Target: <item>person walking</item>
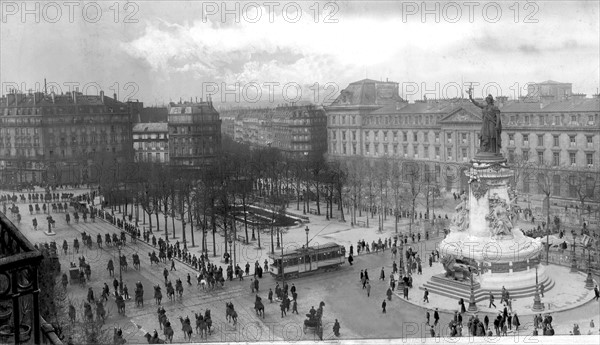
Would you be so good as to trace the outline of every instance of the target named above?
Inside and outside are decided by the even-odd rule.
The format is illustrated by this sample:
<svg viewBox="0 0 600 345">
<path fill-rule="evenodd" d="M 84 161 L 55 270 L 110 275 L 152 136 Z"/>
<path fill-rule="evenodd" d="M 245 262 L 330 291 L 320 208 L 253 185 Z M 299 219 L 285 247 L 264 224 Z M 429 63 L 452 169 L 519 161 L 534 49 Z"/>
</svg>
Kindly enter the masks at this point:
<svg viewBox="0 0 600 345">
<path fill-rule="evenodd" d="M 286 307 L 284 302 L 283 301 L 280 303 L 281 315 L 282 319 L 284 316 L 285 315 L 287 315 L 286 311 Z"/>
<path fill-rule="evenodd" d="M 382 303 L 382 313 L 384 313 L 385 315 L 386 311 L 386 303 L 385 298 Z"/>
<path fill-rule="evenodd" d="M 430 323 L 430 313 L 428 309 L 426 311 L 426 325 L 428 325 L 429 327 Z"/>
<path fill-rule="evenodd" d="M 385 280 L 385 276 L 384 267 L 382 267 L 379 280 Z"/>
<path fill-rule="evenodd" d="M 434 326 L 437 326 L 438 323 L 440 318 L 438 311 L 438 308 L 436 308 L 434 312 Z"/>
<path fill-rule="evenodd" d="M 169 270 L 173 271 L 173 270 L 177 271 L 176 269 L 174 260 L 172 258 L 171 263 L 171 269 Z"/>
<path fill-rule="evenodd" d="M 392 296 L 392 292 L 391 287 L 389 287 L 386 293 L 387 295 L 388 300 L 392 301 L 391 300 Z"/>
<path fill-rule="evenodd" d="M 542 282 L 540 285 L 541 298 L 542 297 L 544 297 L 545 287 L 544 283 Z"/>
<path fill-rule="evenodd" d="M 408 300 L 409 298 L 408 294 L 409 290 L 408 286 L 405 284 L 403 287 L 403 292 L 404 298 Z"/>
<path fill-rule="evenodd" d="M 271 288 L 269 289 L 268 298 L 271 304 L 273 301 L 273 292 Z"/>
<path fill-rule="evenodd" d="M 520 324 L 520 322 L 516 312 L 515 312 L 512 319 L 513 326 L 515 327 L 515 332 L 518 332 Z"/>
<path fill-rule="evenodd" d="M 495 304 L 494 303 L 494 297 L 491 291 L 489 291 L 489 304 L 488 308 L 492 308 L 491 307 L 493 304 L 494 308 L 497 308 Z"/>
<path fill-rule="evenodd" d="M 255 288 L 254 279 L 251 279 L 250 283 L 251 289 L 251 293 L 254 293 L 255 292 Z"/>
<path fill-rule="evenodd" d="M 294 313 L 298 314 L 297 305 L 297 300 L 295 299 L 293 300 L 292 309 L 292 313 Z"/>
<path fill-rule="evenodd" d="M 598 285 L 596 285 L 594 289 L 595 295 L 595 301 L 598 301 L 600 297 L 600 291 L 598 287 Z"/>
<path fill-rule="evenodd" d="M 429 299 L 428 298 L 429 292 L 427 288 L 426 289 L 425 287 L 424 292 L 423 302 L 429 303 Z"/>
<path fill-rule="evenodd" d="M 370 285 L 368 281 L 366 284 L 367 296 L 370 297 L 371 286 Z"/>
</svg>

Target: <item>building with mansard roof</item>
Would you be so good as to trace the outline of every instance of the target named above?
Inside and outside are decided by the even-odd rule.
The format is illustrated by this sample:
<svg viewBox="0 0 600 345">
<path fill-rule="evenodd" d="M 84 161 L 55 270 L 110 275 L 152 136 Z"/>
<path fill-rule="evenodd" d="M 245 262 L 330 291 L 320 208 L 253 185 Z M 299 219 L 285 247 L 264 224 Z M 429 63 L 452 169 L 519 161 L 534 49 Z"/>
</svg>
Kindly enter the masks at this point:
<svg viewBox="0 0 600 345">
<path fill-rule="evenodd" d="M 325 107 L 327 115 L 328 158 L 346 160 L 353 157 L 361 157 L 374 159 L 386 157 L 399 162 L 419 162 L 423 167 L 425 176 L 430 174 L 443 189 L 450 191 L 466 190 L 468 180 L 464 173 L 468 163 L 479 147 L 479 135 L 481 127 L 481 110 L 467 99 L 425 100 L 408 103 L 399 96 L 397 83 L 365 79 L 348 85 L 330 106 Z M 600 98 L 571 93 L 569 83 L 550 84 L 561 88 L 554 90 L 542 87 L 543 94 L 524 97 L 519 100 L 509 100 L 505 97 L 496 97 L 496 104 L 501 111 L 503 128 L 502 143 L 504 153 L 510 162 L 522 160 L 536 164 L 542 162 L 556 172 L 553 197 L 576 198 L 575 173 L 582 172 L 595 181 L 596 191 L 600 190 L 600 179 L 598 175 L 600 160 Z M 530 177 L 517 182 L 519 189 L 526 193 L 540 193 Z"/>
<path fill-rule="evenodd" d="M 0 184 L 12 186 L 25 183 L 44 184 L 83 183 L 91 176 L 88 167 L 100 155 L 112 161 L 130 161 L 132 157 L 132 125 L 131 110 L 128 104 L 106 96 L 101 91 L 99 95 L 85 95 L 75 91 L 59 95 L 52 93 L 35 92 L 26 94 L 18 92 L 10 93 L 0 98 Z"/>
</svg>

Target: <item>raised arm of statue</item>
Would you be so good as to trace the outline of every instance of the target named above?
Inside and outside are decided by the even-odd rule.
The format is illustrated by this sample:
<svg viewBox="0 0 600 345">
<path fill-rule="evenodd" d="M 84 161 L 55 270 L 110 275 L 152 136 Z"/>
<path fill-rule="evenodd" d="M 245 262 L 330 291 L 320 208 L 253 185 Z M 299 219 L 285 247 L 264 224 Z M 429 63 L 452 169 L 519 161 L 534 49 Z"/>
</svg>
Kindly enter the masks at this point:
<svg viewBox="0 0 600 345">
<path fill-rule="evenodd" d="M 470 88 L 468 91 L 469 99 L 472 103 L 478 107 L 483 109 L 486 106 L 484 105 L 480 103 L 479 103 L 472 98 L 472 93 Z"/>
</svg>

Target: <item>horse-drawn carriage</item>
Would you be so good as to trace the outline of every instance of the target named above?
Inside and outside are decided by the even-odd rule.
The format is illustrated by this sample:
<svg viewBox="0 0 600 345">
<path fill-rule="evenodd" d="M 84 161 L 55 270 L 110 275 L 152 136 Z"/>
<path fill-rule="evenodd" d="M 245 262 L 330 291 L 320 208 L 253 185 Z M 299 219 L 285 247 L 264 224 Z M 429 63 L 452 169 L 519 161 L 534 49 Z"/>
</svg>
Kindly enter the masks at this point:
<svg viewBox="0 0 600 345">
<path fill-rule="evenodd" d="M 322 333 L 322 320 L 323 308 L 325 305 L 325 303 L 321 301 L 318 309 L 311 308 L 310 313 L 306 314 L 307 318 L 304 322 L 303 332 L 306 333 L 307 329 L 314 329 L 316 333 Z"/>
</svg>

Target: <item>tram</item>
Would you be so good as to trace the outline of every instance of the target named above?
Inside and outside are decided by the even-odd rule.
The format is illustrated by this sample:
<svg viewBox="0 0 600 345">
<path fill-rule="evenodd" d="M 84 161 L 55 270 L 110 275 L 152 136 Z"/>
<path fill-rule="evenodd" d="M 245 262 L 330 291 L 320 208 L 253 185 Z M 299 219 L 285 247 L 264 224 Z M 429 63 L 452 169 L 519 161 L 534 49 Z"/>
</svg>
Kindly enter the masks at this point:
<svg viewBox="0 0 600 345">
<path fill-rule="evenodd" d="M 332 242 L 321 245 L 311 246 L 307 248 L 303 247 L 298 249 L 289 250 L 284 253 L 272 253 L 268 255 L 271 260 L 269 271 L 276 279 L 282 278 L 282 272 L 285 279 L 294 278 L 311 273 L 320 272 L 325 272 L 338 269 L 345 262 L 345 247 L 335 243 Z"/>
</svg>

